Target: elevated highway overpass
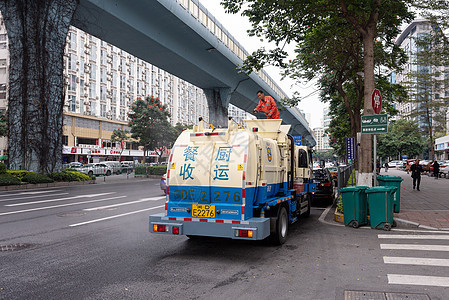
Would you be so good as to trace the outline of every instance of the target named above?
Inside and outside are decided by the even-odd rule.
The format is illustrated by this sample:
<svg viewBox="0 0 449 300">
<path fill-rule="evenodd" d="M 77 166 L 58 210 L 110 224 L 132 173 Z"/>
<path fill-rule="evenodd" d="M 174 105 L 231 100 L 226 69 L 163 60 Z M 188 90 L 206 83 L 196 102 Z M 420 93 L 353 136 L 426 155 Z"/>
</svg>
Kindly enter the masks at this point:
<svg viewBox="0 0 449 300">
<path fill-rule="evenodd" d="M 207 98 L 210 112 L 208 120 L 218 125 L 227 124 L 227 108 L 230 103 L 246 111 L 252 111 L 258 102 L 256 93 L 260 88 L 278 101 L 287 96 L 264 70 L 248 75 L 237 71 L 236 67 L 241 65 L 248 54 L 244 49 L 208 11 L 196 0 L 81 0 L 71 24 L 122 49 L 203 89 Z M 297 108 L 287 108 L 279 111 L 284 123 L 292 125 L 291 135 L 303 135 L 303 145 L 314 146 L 316 142 L 306 121 Z"/>
</svg>

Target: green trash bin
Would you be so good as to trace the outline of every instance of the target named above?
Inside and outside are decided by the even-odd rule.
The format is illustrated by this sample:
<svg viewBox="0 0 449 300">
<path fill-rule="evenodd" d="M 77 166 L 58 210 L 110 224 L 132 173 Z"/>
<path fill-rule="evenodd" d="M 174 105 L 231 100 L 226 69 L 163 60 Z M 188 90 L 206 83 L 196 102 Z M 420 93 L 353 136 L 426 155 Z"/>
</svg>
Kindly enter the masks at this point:
<svg viewBox="0 0 449 300">
<path fill-rule="evenodd" d="M 367 194 L 369 210 L 370 214 L 370 224 L 371 228 L 381 228 L 388 231 L 390 230 L 393 224 L 393 199 L 397 188 L 389 186 L 381 186 L 377 187 L 372 187 L 365 190 L 366 195 Z"/>
<path fill-rule="evenodd" d="M 344 216 L 344 224 L 347 226 L 351 226 L 357 228 L 362 225 L 367 225 L 367 203 L 366 194 L 363 192 L 369 187 L 363 186 L 353 186 L 349 187 L 342 188 L 338 191 L 341 193 L 342 197 Z"/>
<path fill-rule="evenodd" d="M 378 176 L 377 179 L 379 183 L 380 186 L 389 186 L 396 187 L 397 189 L 394 195 L 393 204 L 393 210 L 396 214 L 400 212 L 400 195 L 401 183 L 403 180 L 401 177 L 397 176 Z"/>
</svg>

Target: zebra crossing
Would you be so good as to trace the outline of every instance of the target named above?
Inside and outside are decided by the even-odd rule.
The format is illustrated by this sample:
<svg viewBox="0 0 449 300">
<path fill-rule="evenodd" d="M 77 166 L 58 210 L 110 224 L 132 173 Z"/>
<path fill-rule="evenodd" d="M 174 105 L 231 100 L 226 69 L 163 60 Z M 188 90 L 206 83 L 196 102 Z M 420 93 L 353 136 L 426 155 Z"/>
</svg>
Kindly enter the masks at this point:
<svg viewBox="0 0 449 300">
<path fill-rule="evenodd" d="M 380 242 L 380 248 L 382 251 L 384 264 L 394 266 L 395 273 L 387 273 L 388 284 L 445 287 L 449 287 L 449 276 L 438 276 L 441 275 L 449 274 L 449 231 L 432 231 L 404 230 L 388 234 L 378 234 L 378 238 Z M 397 265 L 410 266 L 404 270 Z"/>
</svg>

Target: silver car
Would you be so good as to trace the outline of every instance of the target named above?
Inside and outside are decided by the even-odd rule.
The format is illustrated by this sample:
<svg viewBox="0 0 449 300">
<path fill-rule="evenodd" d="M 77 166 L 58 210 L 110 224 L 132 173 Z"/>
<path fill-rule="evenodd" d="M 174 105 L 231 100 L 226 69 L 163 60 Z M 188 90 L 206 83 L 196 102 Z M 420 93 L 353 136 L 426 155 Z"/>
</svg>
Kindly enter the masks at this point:
<svg viewBox="0 0 449 300">
<path fill-rule="evenodd" d="M 91 163 L 83 166 L 79 168 L 77 168 L 78 171 L 86 174 L 90 176 L 94 176 L 92 175 L 98 176 L 102 175 L 103 176 L 110 176 L 112 173 L 112 167 L 109 166 L 103 163 Z"/>
</svg>

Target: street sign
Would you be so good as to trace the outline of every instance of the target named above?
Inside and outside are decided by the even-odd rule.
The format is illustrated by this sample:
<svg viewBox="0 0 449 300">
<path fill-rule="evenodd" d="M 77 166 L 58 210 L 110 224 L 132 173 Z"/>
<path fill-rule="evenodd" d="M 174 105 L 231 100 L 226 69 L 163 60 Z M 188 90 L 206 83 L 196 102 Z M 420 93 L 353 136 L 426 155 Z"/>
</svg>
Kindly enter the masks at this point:
<svg viewBox="0 0 449 300">
<path fill-rule="evenodd" d="M 409 156 L 407 155 L 402 155 L 400 156 L 404 159 L 408 159 Z"/>
<path fill-rule="evenodd" d="M 300 146 L 302 146 L 302 136 L 293 136 L 294 141 L 295 145 Z"/>
<path fill-rule="evenodd" d="M 347 159 L 350 160 L 348 159 L 354 160 L 355 156 L 355 138 L 353 137 L 350 137 L 346 138 L 346 147 Z"/>
<path fill-rule="evenodd" d="M 382 106 L 382 99 L 380 91 L 378 89 L 374 89 L 372 95 L 372 106 L 374 110 L 375 114 L 379 114 L 381 110 Z"/>
<path fill-rule="evenodd" d="M 381 114 L 377 115 L 373 115 L 361 116 L 361 133 L 364 134 L 370 134 L 387 133 L 388 131 L 388 118 L 387 114 Z"/>
</svg>

